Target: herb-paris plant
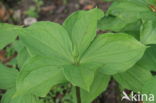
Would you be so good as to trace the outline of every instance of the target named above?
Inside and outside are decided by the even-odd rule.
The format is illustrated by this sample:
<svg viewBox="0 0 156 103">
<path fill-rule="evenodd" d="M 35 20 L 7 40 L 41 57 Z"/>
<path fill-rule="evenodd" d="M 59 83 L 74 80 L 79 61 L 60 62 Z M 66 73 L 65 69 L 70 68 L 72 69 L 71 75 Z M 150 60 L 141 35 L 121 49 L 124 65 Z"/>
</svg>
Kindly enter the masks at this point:
<svg viewBox="0 0 156 103">
<path fill-rule="evenodd" d="M 135 23 L 135 25 L 133 25 L 133 27 L 137 24 L 134 22 L 137 22 L 141 20 L 150 20 L 155 21 L 155 18 L 156 14 L 153 8 L 151 8 L 155 6 L 155 1 L 153 0 L 115 0 L 112 4 L 108 9 L 106 12 L 106 16 L 103 17 L 99 23 L 99 25 L 98 27 L 103 30 L 108 30 L 118 32 L 124 31 L 123 30 L 128 24 Z M 137 28 L 133 28 L 134 31 Z"/>
<path fill-rule="evenodd" d="M 19 35 L 20 39 L 27 48 L 34 53 L 35 56 L 27 61 L 22 68 L 17 80 L 15 97 L 21 95 L 28 93 L 34 94 L 38 96 L 45 96 L 51 88 L 53 86 L 67 81 L 71 83 L 75 86 L 80 88 L 83 103 L 89 103 L 105 89 L 108 83 L 109 79 L 109 75 L 110 75 L 125 71 L 132 67 L 143 55 L 146 47 L 131 36 L 127 34 L 119 33 L 116 34 L 112 33 L 108 33 L 100 35 L 96 35 L 97 25 L 98 20 L 103 16 L 103 12 L 96 8 L 89 11 L 79 11 L 74 13 L 66 19 L 62 26 L 58 24 L 50 22 L 39 22 L 21 30 Z M 88 96 L 85 99 L 83 95 Z M 96 88 L 99 88 L 99 90 L 95 91 Z M 105 88 L 99 87 L 103 85 Z"/>
<path fill-rule="evenodd" d="M 24 28 L 7 24 L 1 24 L 0 26 L 3 30 L 0 30 L 0 36 L 4 37 L 0 39 L 0 49 L 4 48 L 7 44 L 12 43 L 15 49 L 18 53 L 17 59 L 17 63 L 20 71 L 16 71 L 17 75 L 11 77 L 11 79 L 6 80 L 6 76 L 10 74 L 10 73 L 3 71 L 4 67 L 0 66 L 0 70 L 2 69 L 0 76 L 0 88 L 7 89 L 8 92 L 3 96 L 2 103 L 37 103 L 41 102 L 35 97 L 42 97 L 46 96 L 50 89 L 58 84 L 70 82 L 76 88 L 77 92 L 78 103 L 89 103 L 93 101 L 96 97 L 106 89 L 111 76 L 112 74 L 119 83 L 123 82 L 120 77 L 128 74 L 129 78 L 130 76 L 136 70 L 131 68 L 143 55 L 147 47 L 126 32 L 127 33 L 107 33 L 98 35 L 96 34 L 98 21 L 104 16 L 103 12 L 99 9 L 96 8 L 88 11 L 78 11 L 69 16 L 62 25 L 56 23 L 50 22 L 39 22 L 32 25 L 28 27 Z M 149 71 L 143 70 L 138 66 L 138 71 L 137 72 L 141 71 L 139 77 L 143 78 L 143 74 L 150 75 Z M 127 85 L 126 86 L 126 82 L 122 85 L 128 89 L 134 88 L 136 91 L 136 87 Z M 18 34 L 20 40 L 15 40 Z M 12 86 L 7 88 L 3 85 L 8 85 Z M 2 39 L 8 37 L 9 34 L 9 39 Z M 13 74 L 14 74 L 14 71 L 9 71 Z M 136 83 L 137 87 L 141 85 Z M 121 73 L 120 76 L 116 73 Z M 110 21 L 115 19 L 111 18 Z M 147 80 L 144 77 L 143 80 Z M 126 73 L 122 73 L 126 71 Z"/>
<path fill-rule="evenodd" d="M 155 0 L 116 0 L 110 7 L 106 13 L 107 15 L 102 18 L 99 22 L 99 23 L 98 27 L 103 30 L 107 30 L 111 32 L 117 32 L 115 33 L 122 32 L 127 33 L 133 36 L 144 44 L 148 47 L 143 57 L 131 68 L 127 71 L 123 73 L 119 73 L 114 75 L 114 79 L 118 82 L 123 89 L 128 89 L 137 92 L 146 93 L 150 93 L 155 95 L 156 91 L 154 87 L 155 85 L 155 76 L 152 76 L 151 71 L 155 72 L 156 71 L 155 67 L 156 61 L 155 63 L 156 58 L 155 53 L 156 47 L 155 43 L 156 39 L 155 30 L 156 4 Z M 149 103 L 146 100 L 145 103 Z M 154 101 L 150 103 L 155 103 L 155 101 Z"/>
</svg>

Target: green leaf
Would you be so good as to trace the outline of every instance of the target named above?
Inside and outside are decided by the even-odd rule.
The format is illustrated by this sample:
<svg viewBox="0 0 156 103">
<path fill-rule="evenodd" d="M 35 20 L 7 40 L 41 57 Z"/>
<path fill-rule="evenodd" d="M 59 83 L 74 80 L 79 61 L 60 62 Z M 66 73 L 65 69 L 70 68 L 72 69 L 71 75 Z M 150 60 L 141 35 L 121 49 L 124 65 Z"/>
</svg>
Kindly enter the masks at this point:
<svg viewBox="0 0 156 103">
<path fill-rule="evenodd" d="M 67 32 L 61 25 L 55 23 L 49 22 L 38 22 L 29 27 L 24 29 L 21 33 L 20 37 L 25 46 L 32 51 L 33 51 L 37 54 L 45 57 L 49 57 L 52 58 L 51 63 L 55 64 L 53 65 L 57 65 L 70 64 L 68 63 L 73 62 L 73 59 L 71 55 L 72 48 L 72 44 Z"/>
<path fill-rule="evenodd" d="M 45 96 L 49 91 L 52 87 L 58 84 L 66 82 L 66 80 L 63 74 L 63 70 L 62 68 L 57 66 L 57 67 L 52 65 L 50 60 L 48 58 L 44 58 L 37 56 L 38 57 L 34 57 L 28 60 L 28 62 L 24 64 L 22 69 L 17 79 L 17 91 L 15 95 L 16 96 L 28 93 L 30 93 L 34 94 L 38 96 Z"/>
<path fill-rule="evenodd" d="M 0 49 L 4 48 L 7 44 L 12 43 L 14 41 L 15 41 L 16 38 L 18 34 L 19 30 L 23 29 L 21 27 L 9 24 L 0 23 Z"/>
<path fill-rule="evenodd" d="M 120 84 L 122 88 L 132 90 L 136 92 L 141 91 L 142 88 L 145 82 L 146 82 L 152 78 L 152 73 L 151 75 L 150 71 L 146 70 L 142 67 L 140 65 L 136 65 L 134 66 L 130 69 L 127 71 L 123 73 L 117 74 L 113 76 L 116 81 Z"/>
<path fill-rule="evenodd" d="M 143 87 L 141 92 L 144 94 L 147 94 L 148 95 L 150 100 L 153 100 L 152 98 L 153 98 L 154 95 L 154 98 L 155 99 L 156 94 L 156 86 L 155 88 L 156 84 L 156 77 L 155 76 L 148 81 L 144 83 L 144 87 Z M 146 101 L 143 103 L 155 103 L 155 101 L 156 100 L 152 101 Z M 150 95 L 151 93 L 153 96 Z"/>
<path fill-rule="evenodd" d="M 16 83 L 14 82 L 16 82 L 16 78 L 18 74 L 18 71 L 16 69 L 12 68 L 5 67 L 4 65 L 0 64 L 0 89 L 8 89 L 14 87 Z"/>
<path fill-rule="evenodd" d="M 31 58 L 32 56 L 27 48 L 23 48 L 18 54 L 17 59 L 17 63 L 19 68 L 22 68 L 23 64 L 27 61 L 27 59 Z"/>
<path fill-rule="evenodd" d="M 156 6 L 156 1 L 154 0 L 145 0 L 151 5 Z"/>
<path fill-rule="evenodd" d="M 142 5 L 146 5 L 146 6 L 152 1 L 154 0 L 134 0 L 136 1 L 132 0 L 117 0 L 120 1 L 129 1 L 133 3 L 138 3 Z"/>
<path fill-rule="evenodd" d="M 13 98 L 13 96 L 16 90 L 14 89 L 16 88 L 11 88 L 13 89 L 10 89 L 6 92 L 2 98 L 1 103 L 44 103 L 40 101 L 36 96 L 29 94 L 27 94 L 23 96 L 19 96 L 15 98 Z"/>
<path fill-rule="evenodd" d="M 68 32 L 72 41 L 74 47 L 75 53 L 74 52 L 73 56 L 81 56 L 88 47 L 93 39 L 94 39 L 96 35 L 97 21 L 102 17 L 103 17 L 104 14 L 103 13 L 100 9 L 94 8 L 96 9 L 93 9 L 88 11 L 84 11 L 82 10 L 74 13 L 65 20 L 64 24 L 63 24 L 65 28 Z"/>
<path fill-rule="evenodd" d="M 155 55 L 156 51 L 156 45 L 150 45 L 149 49 L 148 47 L 147 50 L 144 55 L 141 59 L 137 64 L 144 68 L 148 70 L 156 71 L 156 53 Z"/>
<path fill-rule="evenodd" d="M 99 69 L 96 73 L 94 80 L 92 84 L 89 92 L 81 89 L 81 95 L 82 103 L 90 103 L 98 96 L 104 91 L 106 90 L 110 79 L 110 76 L 106 75 L 104 75 L 104 74 L 100 72 L 100 71 Z"/>
<path fill-rule="evenodd" d="M 145 1 L 141 0 L 123 0 L 115 2 L 109 7 L 107 14 L 115 16 L 130 23 L 137 21 L 139 19 L 150 20 L 152 20 L 150 19 L 155 20 L 155 18 L 156 14 L 153 12 L 152 11 L 150 8 L 150 4 Z"/>
<path fill-rule="evenodd" d="M 31 51 L 23 45 L 23 43 L 19 40 L 17 41 L 13 44 L 14 49 L 18 52 L 17 59 L 16 57 L 17 61 L 18 67 L 21 69 L 23 65 L 27 60 L 29 58 L 33 57 L 35 53 L 33 55 L 32 51 Z"/>
<path fill-rule="evenodd" d="M 156 44 L 156 34 L 155 36 L 156 32 L 156 27 L 155 22 L 152 21 L 148 21 L 144 23 L 141 30 L 140 37 L 142 43 L 147 44 Z"/>
<path fill-rule="evenodd" d="M 103 65 L 102 69 L 104 74 L 113 74 L 126 71 L 128 69 L 132 67 L 143 55 L 146 48 L 145 46 L 136 40 L 136 39 L 129 35 L 125 34 L 118 33 L 114 34 L 110 33 L 107 33 L 103 35 L 99 35 L 94 41 L 91 45 L 88 50 L 83 57 L 80 62 L 83 63 L 95 63 Z"/>
<path fill-rule="evenodd" d="M 98 22 L 98 27 L 100 30 L 111 31 L 116 32 L 120 32 L 127 33 L 135 37 L 136 38 L 138 39 L 136 40 L 140 40 L 140 27 L 142 23 L 141 24 L 141 20 L 136 22 L 130 23 L 126 21 L 128 20 L 123 20 L 117 17 L 111 16 L 107 16 L 103 18 Z"/>
<path fill-rule="evenodd" d="M 67 80 L 71 82 L 74 86 L 78 86 L 82 88 L 83 89 L 87 90 L 88 92 L 90 89 L 90 87 L 94 79 L 94 74 L 96 70 L 96 69 L 100 66 L 93 63 L 91 64 L 87 64 L 73 65 L 75 64 L 71 65 L 68 65 L 64 66 L 64 74 Z"/>
<path fill-rule="evenodd" d="M 117 32 L 122 30 L 127 24 L 127 22 L 117 17 L 111 16 L 105 16 L 107 17 L 103 17 L 98 23 L 98 28 L 102 30 L 107 30 L 105 31 L 109 30 L 107 31 L 113 31 Z"/>
<path fill-rule="evenodd" d="M 126 33 L 133 36 L 134 37 L 138 40 L 140 41 L 140 26 L 142 25 L 141 21 L 136 21 L 138 22 L 131 23 L 126 25 L 121 31 L 122 32 Z"/>
</svg>

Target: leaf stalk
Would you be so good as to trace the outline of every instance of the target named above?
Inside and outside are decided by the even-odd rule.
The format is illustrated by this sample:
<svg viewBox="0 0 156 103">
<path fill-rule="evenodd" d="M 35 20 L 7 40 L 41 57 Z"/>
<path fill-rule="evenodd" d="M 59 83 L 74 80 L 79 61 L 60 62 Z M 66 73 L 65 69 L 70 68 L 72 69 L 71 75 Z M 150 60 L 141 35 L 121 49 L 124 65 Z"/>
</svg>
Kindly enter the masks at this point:
<svg viewBox="0 0 156 103">
<path fill-rule="evenodd" d="M 77 103 L 81 103 L 81 100 L 80 89 L 79 87 L 76 87 L 76 91 Z"/>
</svg>

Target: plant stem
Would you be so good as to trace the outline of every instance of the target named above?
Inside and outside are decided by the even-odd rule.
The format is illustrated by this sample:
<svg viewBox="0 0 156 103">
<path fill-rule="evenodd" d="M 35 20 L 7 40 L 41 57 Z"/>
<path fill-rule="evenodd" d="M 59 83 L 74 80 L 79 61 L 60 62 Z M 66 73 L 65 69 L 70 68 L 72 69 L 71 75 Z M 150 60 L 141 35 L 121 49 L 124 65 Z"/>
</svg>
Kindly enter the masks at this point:
<svg viewBox="0 0 156 103">
<path fill-rule="evenodd" d="M 81 100 L 80 89 L 79 87 L 76 87 L 76 91 L 77 103 L 81 103 Z"/>
</svg>

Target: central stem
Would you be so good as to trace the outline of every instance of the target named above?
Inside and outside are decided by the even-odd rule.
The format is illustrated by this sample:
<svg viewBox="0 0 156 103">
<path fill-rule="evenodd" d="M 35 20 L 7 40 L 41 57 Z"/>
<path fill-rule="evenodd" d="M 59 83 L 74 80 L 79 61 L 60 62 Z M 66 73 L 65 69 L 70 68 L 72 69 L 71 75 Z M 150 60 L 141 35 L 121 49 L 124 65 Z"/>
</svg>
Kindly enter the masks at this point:
<svg viewBox="0 0 156 103">
<path fill-rule="evenodd" d="M 81 103 L 81 99 L 80 88 L 78 87 L 76 87 L 76 91 L 77 103 Z"/>
</svg>

